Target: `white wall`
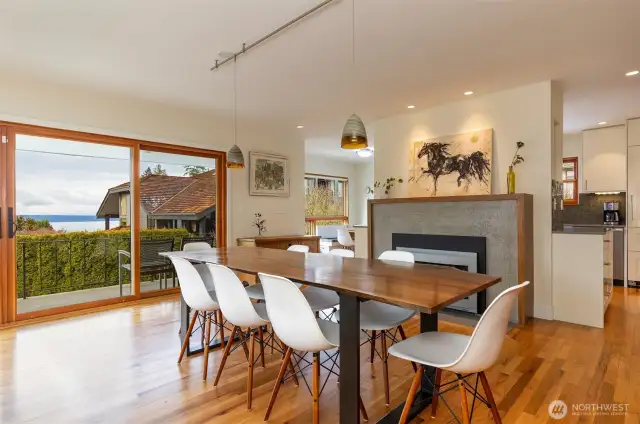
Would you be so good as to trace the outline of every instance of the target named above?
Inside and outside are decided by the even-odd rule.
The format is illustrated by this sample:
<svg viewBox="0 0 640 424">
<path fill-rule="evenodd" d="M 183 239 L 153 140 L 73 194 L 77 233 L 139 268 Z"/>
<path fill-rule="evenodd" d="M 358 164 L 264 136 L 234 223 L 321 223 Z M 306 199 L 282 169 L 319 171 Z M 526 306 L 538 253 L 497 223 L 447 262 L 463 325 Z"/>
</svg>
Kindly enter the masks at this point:
<svg viewBox="0 0 640 424">
<path fill-rule="evenodd" d="M 568 134 L 563 135 L 563 158 L 572 157 L 578 157 L 578 168 L 579 176 L 581 176 L 582 168 L 583 164 L 582 159 L 582 132 L 578 133 Z M 579 193 L 583 191 L 583 178 L 578 178 L 578 191 Z"/>
<path fill-rule="evenodd" d="M 526 144 L 521 152 L 525 162 L 516 167 L 517 181 L 517 192 L 534 194 L 534 229 L 535 317 L 553 319 L 552 301 L 551 212 L 552 144 L 553 125 L 552 104 L 552 83 L 547 81 L 437 107 L 416 111 L 384 119 L 375 123 L 375 179 L 380 180 L 390 176 L 408 177 L 410 142 L 493 127 L 494 135 L 492 172 L 492 193 L 507 193 L 506 174 L 518 140 Z M 401 184 L 393 197 L 406 196 L 407 184 Z"/>
<path fill-rule="evenodd" d="M 372 158 L 371 160 L 357 165 L 356 181 L 358 192 L 358 196 L 356 200 L 361 204 L 360 213 L 352 222 L 354 224 L 367 225 L 367 201 L 371 196 L 367 195 L 366 192 L 367 187 L 373 187 L 374 181 L 374 159 Z"/>
<path fill-rule="evenodd" d="M 13 75 L 0 75 L 0 120 L 32 124 L 168 143 L 227 151 L 232 145 L 232 125 L 230 120 L 222 120 L 202 111 L 179 108 L 132 98 L 122 95 L 90 91 L 78 88 L 28 79 Z M 304 143 L 294 129 L 249 123 L 240 121 L 238 131 L 238 143 L 244 153 L 247 164 L 249 150 L 282 154 L 289 157 L 291 196 L 287 198 L 274 198 L 249 196 L 248 167 L 242 170 L 229 170 L 229 202 L 228 227 L 229 245 L 235 245 L 236 237 L 256 235 L 252 225 L 253 213 L 260 212 L 267 218 L 268 235 L 304 234 Z"/>
</svg>

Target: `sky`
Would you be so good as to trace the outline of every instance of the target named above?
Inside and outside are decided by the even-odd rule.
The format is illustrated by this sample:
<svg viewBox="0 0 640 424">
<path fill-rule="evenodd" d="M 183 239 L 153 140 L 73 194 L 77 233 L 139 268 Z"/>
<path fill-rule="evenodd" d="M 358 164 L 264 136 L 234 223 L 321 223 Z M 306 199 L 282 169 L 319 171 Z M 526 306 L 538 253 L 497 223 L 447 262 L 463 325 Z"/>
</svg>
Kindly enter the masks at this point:
<svg viewBox="0 0 640 424">
<path fill-rule="evenodd" d="M 16 135 L 16 214 L 21 215 L 50 215 L 57 214 L 80 215 L 95 215 L 109 188 L 130 180 L 130 148 L 124 147 L 103 145 L 22 135 Z M 184 165 L 197 165 L 215 169 L 215 159 L 142 151 L 140 169 L 142 173 L 148 166 L 153 167 L 160 163 L 169 175 L 180 176 L 184 175 Z"/>
</svg>

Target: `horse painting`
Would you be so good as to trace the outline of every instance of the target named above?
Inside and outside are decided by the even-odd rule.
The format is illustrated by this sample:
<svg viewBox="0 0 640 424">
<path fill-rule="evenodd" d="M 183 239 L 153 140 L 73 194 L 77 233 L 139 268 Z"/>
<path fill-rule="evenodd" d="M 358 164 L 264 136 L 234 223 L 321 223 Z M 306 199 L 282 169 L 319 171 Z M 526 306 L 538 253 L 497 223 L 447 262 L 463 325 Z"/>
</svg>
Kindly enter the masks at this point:
<svg viewBox="0 0 640 424">
<path fill-rule="evenodd" d="M 429 178 L 432 184 L 430 188 L 432 197 L 438 195 L 439 183 L 444 176 L 456 176 L 455 185 L 467 194 L 472 185 L 480 185 L 484 187 L 482 191 L 490 193 L 491 149 L 473 150 L 473 143 L 477 143 L 480 137 L 475 135 L 462 135 L 444 137 L 438 140 L 421 142 L 421 146 L 415 146 L 415 163 L 412 176 L 409 181 L 419 182 L 424 178 Z M 460 140 L 444 141 L 443 140 L 462 136 L 464 140 L 470 140 L 471 145 L 460 148 Z M 491 135 L 488 142 L 491 143 Z M 450 184 L 453 180 L 449 178 Z"/>
</svg>

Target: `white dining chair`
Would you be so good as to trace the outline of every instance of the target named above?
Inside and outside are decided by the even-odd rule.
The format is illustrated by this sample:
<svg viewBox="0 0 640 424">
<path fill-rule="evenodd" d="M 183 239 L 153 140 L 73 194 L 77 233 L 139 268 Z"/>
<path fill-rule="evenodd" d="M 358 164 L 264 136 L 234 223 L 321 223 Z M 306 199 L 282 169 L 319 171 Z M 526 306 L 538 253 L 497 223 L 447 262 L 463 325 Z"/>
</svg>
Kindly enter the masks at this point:
<svg viewBox="0 0 640 424">
<path fill-rule="evenodd" d="M 292 251 L 304 253 L 308 253 L 310 249 L 309 246 L 305 245 L 290 245 L 287 250 L 290 251 Z"/>
<path fill-rule="evenodd" d="M 329 253 L 336 256 L 339 256 L 347 258 L 354 258 L 355 254 L 353 250 L 343 249 L 331 249 Z"/>
<path fill-rule="evenodd" d="M 248 357 L 247 407 L 250 411 L 252 405 L 253 381 L 255 354 L 255 334 L 258 332 L 260 352 L 259 356 L 263 367 L 265 366 L 264 347 L 264 328 L 269 322 L 264 303 L 253 303 L 248 296 L 242 283 L 236 274 L 230 269 L 222 265 L 208 263 L 207 265 L 212 275 L 220 308 L 229 323 L 233 324 L 233 330 L 224 351 L 214 383 L 217 386 L 234 342 L 237 334 Z"/>
<path fill-rule="evenodd" d="M 337 239 L 338 243 L 347 249 L 354 249 L 355 243 L 352 238 L 349 232 L 346 228 L 338 228 L 337 231 Z"/>
<path fill-rule="evenodd" d="M 185 302 L 191 309 L 193 314 L 179 354 L 178 364 L 180 364 L 187 349 L 196 320 L 199 316 L 203 316 L 204 319 L 202 331 L 204 338 L 202 339 L 204 350 L 203 381 L 207 379 L 208 367 L 209 347 L 211 339 L 211 325 L 213 324 L 216 328 L 214 339 L 219 333 L 221 337 L 221 345 L 224 345 L 224 334 L 220 331 L 224 324 L 218 319 L 220 307 L 215 292 L 208 290 L 200 274 L 194 265 L 185 259 L 172 257 L 171 260 L 179 279 L 181 294 Z"/>
<path fill-rule="evenodd" d="M 294 283 L 283 277 L 259 273 L 259 277 L 264 286 L 267 313 L 274 331 L 278 337 L 287 347 L 284 359 L 277 378 L 275 384 L 264 419 L 268 420 L 276 400 L 282 382 L 285 378 L 290 361 L 294 351 L 313 353 L 312 372 L 313 423 L 318 424 L 320 419 L 320 352 L 334 349 L 339 347 L 339 324 L 317 318 L 302 292 Z M 368 420 L 367 413 L 360 398 L 360 409 L 364 419 Z M 330 370 L 327 379 L 336 372 Z M 329 357 L 338 357 L 337 352 Z"/>
<path fill-rule="evenodd" d="M 327 318 L 336 311 L 335 307 L 339 302 L 339 296 L 334 291 L 313 287 L 306 287 L 303 292 L 312 309 L 317 313 L 327 310 L 332 310 L 332 314 L 327 314 Z M 259 301 L 264 301 L 265 299 L 263 287 L 261 283 L 258 283 L 247 286 L 245 289 L 250 298 Z M 303 245 L 292 245 L 286 250 L 296 252 L 305 253 L 309 253 L 309 246 Z M 299 288 L 303 284 L 296 283 Z"/>
<path fill-rule="evenodd" d="M 388 371 L 388 339 L 394 342 L 397 338 L 390 334 L 390 330 L 396 329 L 402 340 L 406 339 L 406 335 L 402 326 L 406 322 L 416 314 L 416 311 L 372 300 L 366 302 L 362 302 L 360 306 L 360 328 L 366 332 L 370 332 L 367 342 L 370 343 L 370 362 L 373 363 L 377 352 L 375 344 L 376 340 L 380 339 L 381 349 L 379 355 L 383 363 L 383 379 L 385 395 L 385 402 L 387 406 L 390 404 L 390 393 Z M 414 256 L 411 252 L 403 251 L 391 250 L 383 252 L 379 257 L 378 260 L 393 261 L 411 263 L 415 262 Z M 334 315 L 339 322 L 340 316 L 339 311 Z M 414 370 L 417 369 L 417 365 L 413 364 Z"/>
<path fill-rule="evenodd" d="M 215 293 L 215 289 L 211 275 L 205 263 L 197 263 L 193 265 L 200 275 L 209 293 Z M 202 241 L 196 241 L 190 242 L 187 240 L 184 242 L 182 250 L 186 252 L 193 251 L 200 251 L 213 249 L 209 243 Z M 225 346 L 225 335 L 224 318 L 221 311 L 217 309 L 214 313 L 216 316 L 215 322 L 220 323 L 219 330 L 220 334 L 221 346 L 223 349 Z M 201 335 L 201 342 L 204 346 L 205 333 L 204 329 L 207 316 L 207 312 L 200 312 L 200 327 L 202 328 Z"/>
<path fill-rule="evenodd" d="M 445 388 L 457 383 L 461 398 L 463 424 L 469 424 L 471 419 L 468 407 L 467 392 L 474 394 L 473 404 L 478 399 L 490 408 L 496 424 L 502 423 L 499 412 L 484 371 L 492 366 L 498 358 L 508 329 L 509 317 L 519 293 L 530 283 L 527 281 L 519 285 L 509 288 L 496 297 L 486 310 L 475 327 L 471 336 L 454 333 L 436 332 L 424 332 L 393 345 L 388 351 L 391 355 L 420 364 L 416 373 L 400 419 L 400 424 L 406 423 L 410 407 L 412 403 L 425 366 L 436 368 L 432 406 L 432 417 L 436 415 L 438 400 L 447 389 Z M 486 399 L 480 396 L 475 388 L 464 379 L 472 374 L 477 374 L 475 387 L 477 388 L 478 378 L 484 388 Z M 449 371 L 455 373 L 457 379 L 441 384 L 442 371 Z"/>
</svg>

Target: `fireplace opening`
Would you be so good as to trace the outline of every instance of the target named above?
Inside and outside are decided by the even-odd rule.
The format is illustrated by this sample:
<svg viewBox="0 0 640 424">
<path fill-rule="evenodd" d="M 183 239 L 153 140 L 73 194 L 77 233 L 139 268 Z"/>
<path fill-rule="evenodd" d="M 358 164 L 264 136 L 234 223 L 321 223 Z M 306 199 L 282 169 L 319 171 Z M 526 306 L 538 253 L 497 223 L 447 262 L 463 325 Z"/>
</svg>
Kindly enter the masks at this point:
<svg viewBox="0 0 640 424">
<path fill-rule="evenodd" d="M 486 274 L 486 237 L 460 236 L 392 233 L 392 249 L 408 251 L 414 254 L 416 262 L 437 266 L 445 266 L 469 272 Z M 475 314 L 482 314 L 486 308 L 486 290 L 465 298 L 447 308 Z"/>
</svg>

